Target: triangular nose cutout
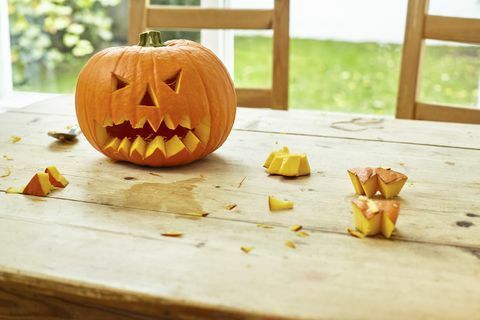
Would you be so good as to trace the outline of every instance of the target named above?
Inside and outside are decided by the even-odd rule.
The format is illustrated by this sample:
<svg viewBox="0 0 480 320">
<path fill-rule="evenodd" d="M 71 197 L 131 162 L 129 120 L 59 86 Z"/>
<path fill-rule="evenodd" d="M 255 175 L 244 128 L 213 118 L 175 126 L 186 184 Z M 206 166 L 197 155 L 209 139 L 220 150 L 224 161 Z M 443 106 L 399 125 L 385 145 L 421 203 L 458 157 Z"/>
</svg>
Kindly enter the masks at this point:
<svg viewBox="0 0 480 320">
<path fill-rule="evenodd" d="M 174 76 L 166 80 L 165 83 L 166 84 L 174 91 L 175 91 L 177 94 L 180 86 L 181 74 L 182 70 L 179 70 Z"/>
<path fill-rule="evenodd" d="M 148 85 L 144 95 L 140 103 L 140 105 L 145 106 L 154 107 L 158 107 L 156 100 L 152 91 L 150 85 Z"/>
<path fill-rule="evenodd" d="M 112 73 L 112 91 L 120 90 L 121 89 L 125 87 L 129 84 L 126 80 L 123 79 L 119 76 L 114 73 Z"/>
</svg>

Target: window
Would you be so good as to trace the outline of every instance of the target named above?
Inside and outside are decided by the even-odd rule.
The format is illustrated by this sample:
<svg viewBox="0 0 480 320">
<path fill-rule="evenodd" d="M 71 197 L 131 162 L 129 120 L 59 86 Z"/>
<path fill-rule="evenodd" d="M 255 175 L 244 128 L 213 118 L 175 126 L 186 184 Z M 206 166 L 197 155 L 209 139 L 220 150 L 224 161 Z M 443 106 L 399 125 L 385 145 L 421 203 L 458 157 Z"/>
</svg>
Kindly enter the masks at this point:
<svg viewBox="0 0 480 320">
<path fill-rule="evenodd" d="M 6 94 L 12 90 L 12 84 L 11 80 L 12 78 L 11 67 L 10 60 L 11 62 L 10 51 L 10 44 L 8 24 L 8 18 L 7 3 L 4 1 L 0 1 L 0 66 L 0 98 L 4 97 Z"/>
<path fill-rule="evenodd" d="M 393 115 L 395 111 L 407 0 L 366 0 L 362 1 L 346 0 L 329 1 L 325 0 L 290 1 L 291 8 L 290 27 L 290 108 L 303 108 L 347 112 Z M 92 53 L 108 46 L 125 44 L 128 27 L 126 21 L 128 0 L 50 1 L 8 0 L 10 19 L 11 50 L 14 90 L 53 92 L 73 92 L 79 70 Z M 220 56 L 232 73 L 237 86 L 266 87 L 271 86 L 271 34 L 260 31 L 215 31 L 206 30 L 194 32 L 165 32 L 164 38 L 187 38 L 199 41 L 213 49 Z M 437 43 L 426 51 L 425 73 L 423 83 L 422 99 L 456 103 L 480 105 L 478 94 L 480 48 Z M 480 0 L 431 0 L 431 13 L 473 17 L 480 17 Z M 240 8 L 271 8 L 274 0 L 152 0 L 152 4 L 164 4 L 218 6 Z M 4 38 L 0 43 L 3 57 L 7 51 Z M 4 79 L 11 77 L 2 71 L 2 88 L 6 88 Z M 468 77 L 462 77 L 454 70 L 463 70 L 468 73 Z M 431 68 L 440 64 L 445 71 L 436 71 Z"/>
</svg>

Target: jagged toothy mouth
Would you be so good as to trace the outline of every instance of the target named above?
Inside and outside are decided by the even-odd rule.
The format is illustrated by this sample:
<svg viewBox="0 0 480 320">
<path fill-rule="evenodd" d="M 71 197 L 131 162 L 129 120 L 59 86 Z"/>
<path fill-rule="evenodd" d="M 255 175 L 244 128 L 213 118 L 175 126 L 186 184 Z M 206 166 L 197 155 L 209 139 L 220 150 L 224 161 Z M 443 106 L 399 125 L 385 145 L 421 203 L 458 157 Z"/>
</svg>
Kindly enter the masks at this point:
<svg viewBox="0 0 480 320">
<path fill-rule="evenodd" d="M 137 159 L 147 159 L 155 155 L 159 155 L 165 158 L 170 158 L 182 152 L 194 153 L 202 144 L 205 147 L 209 139 L 210 131 L 210 116 L 204 117 L 195 128 L 191 128 L 190 121 L 188 117 L 175 126 L 167 115 L 156 130 L 150 122 L 144 119 L 133 125 L 129 120 L 127 120 L 114 124 L 110 119 L 106 119 L 103 124 L 95 122 L 95 127 L 97 143 L 104 152 L 110 155 L 116 155 L 126 160 Z"/>
</svg>

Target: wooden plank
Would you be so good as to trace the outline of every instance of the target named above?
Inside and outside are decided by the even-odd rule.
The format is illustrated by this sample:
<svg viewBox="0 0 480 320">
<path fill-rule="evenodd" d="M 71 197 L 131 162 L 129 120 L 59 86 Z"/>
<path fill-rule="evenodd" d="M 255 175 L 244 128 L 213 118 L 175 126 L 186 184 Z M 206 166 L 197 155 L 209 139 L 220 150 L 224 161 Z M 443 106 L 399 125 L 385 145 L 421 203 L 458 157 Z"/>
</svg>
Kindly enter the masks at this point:
<svg viewBox="0 0 480 320">
<path fill-rule="evenodd" d="M 420 86 L 421 65 L 424 43 L 423 36 L 424 30 L 425 16 L 428 10 L 429 0 L 409 0 L 408 6 L 405 35 L 403 49 L 397 104 L 396 117 L 404 119 L 414 119 L 415 111 L 415 103 L 417 99 Z"/>
<path fill-rule="evenodd" d="M 480 109 L 458 107 L 442 105 L 438 105 L 416 102 L 416 118 L 423 120 L 437 121 L 466 123 L 473 124 L 480 124 Z"/>
<path fill-rule="evenodd" d="M 25 114 L 20 124 L 1 126 L 0 133 L 4 136 L 16 127 L 30 128 L 20 142 L 13 145 L 8 142 L 0 142 L 0 154 L 9 154 L 14 160 L 3 163 L 11 169 L 12 174 L 8 177 L 0 179 L 0 191 L 8 187 L 24 185 L 36 170 L 41 170 L 49 165 L 56 165 L 72 183 L 67 188 L 53 193 L 51 197 L 156 211 L 162 213 L 171 212 L 184 215 L 196 211 L 211 212 L 210 218 L 237 220 L 286 226 L 296 224 L 301 224 L 314 230 L 342 233 L 353 224 L 349 202 L 353 190 L 346 174 L 346 168 L 369 165 L 389 166 L 406 173 L 411 178 L 402 192 L 402 213 L 396 239 L 476 247 L 480 246 L 478 235 L 480 227 L 468 214 L 480 215 L 480 205 L 475 201 L 480 181 L 469 173 L 480 167 L 480 159 L 475 150 L 390 144 L 377 142 L 257 133 L 253 132 L 234 132 L 224 146 L 212 156 L 188 166 L 172 169 L 145 168 L 126 164 L 114 164 L 91 147 L 83 138 L 76 145 L 59 145 L 45 134 L 45 129 L 63 117 L 53 119 L 48 115 L 31 123 L 38 116 Z M 277 149 L 283 145 L 291 146 L 293 152 L 307 152 L 312 169 L 312 176 L 291 180 L 278 177 L 268 177 L 261 165 L 270 150 Z M 297 208 L 290 212 L 269 215 L 267 200 L 269 194 L 294 199 Z M 226 206 L 233 203 L 238 206 L 230 212 Z M 462 221 L 474 223 L 465 228 Z M 11 122 L 7 116 L 5 123 Z M 139 195 L 132 198 L 131 193 Z M 447 232 L 451 237 L 445 238 Z"/>
<path fill-rule="evenodd" d="M 443 16 L 427 15 L 425 18 L 424 38 L 446 41 L 451 41 L 465 43 L 480 44 L 480 19 L 467 18 L 449 17 Z"/>
<path fill-rule="evenodd" d="M 37 318 L 66 313 L 70 305 L 94 307 L 100 312 L 115 315 L 140 315 L 153 318 L 237 318 L 288 318 L 347 319 L 361 317 L 383 319 L 386 313 L 393 319 L 422 317 L 444 319 L 455 317 L 470 318 L 480 312 L 480 305 L 476 303 L 480 290 L 475 284 L 480 268 L 477 251 L 453 247 L 369 239 L 360 240 L 349 236 L 312 232 L 311 237 L 298 241 L 297 249 L 291 250 L 282 244 L 293 233 L 286 229 L 260 229 L 254 225 L 231 221 L 176 219 L 133 210 L 119 210 L 91 204 L 69 203 L 67 212 L 61 200 L 50 199 L 40 202 L 29 201 L 31 210 L 18 210 L 10 215 L 0 214 L 0 265 L 1 292 L 8 295 L 4 301 L 16 302 L 2 305 L 1 312 L 15 315 L 18 300 L 34 301 L 44 308 L 35 308 Z M 158 232 L 166 225 L 183 227 L 185 237 L 177 239 L 161 237 Z M 256 248 L 248 256 L 238 249 L 246 243 Z M 372 289 L 386 301 L 396 301 L 390 305 L 371 298 Z M 82 319 L 88 312 L 79 311 L 71 315 L 73 319 Z M 5 288 L 17 288 L 21 293 L 10 294 Z M 54 308 L 46 302 L 52 300 L 59 303 Z M 21 196 L 0 196 L 21 200 Z M 32 293 L 42 294 L 29 299 Z M 53 298 L 44 300 L 41 295 Z M 26 206 L 21 202 L 17 208 Z"/>
<path fill-rule="evenodd" d="M 331 138 L 339 138 L 372 141 L 378 141 L 411 144 L 442 146 L 460 148 L 480 149 L 480 127 L 476 125 L 470 125 L 455 123 L 449 123 L 403 120 L 365 115 L 361 115 L 303 110 L 290 110 L 286 112 L 265 109 L 237 108 L 237 113 L 234 130 L 290 134 Z M 50 99 L 10 113 L 2 115 L 2 119 L 8 117 L 4 122 L 14 121 L 18 113 L 31 114 L 30 121 L 38 121 L 44 114 L 62 115 L 69 124 L 75 123 L 75 111 L 73 95 L 63 95 L 54 99 Z"/>
<path fill-rule="evenodd" d="M 290 5 L 289 0 L 275 0 L 273 36 L 273 57 L 272 90 L 272 107 L 276 109 L 288 109 L 289 68 L 289 11 Z"/>
<path fill-rule="evenodd" d="M 147 28 L 146 27 L 146 6 L 149 0 L 129 0 L 129 17 L 128 40 L 128 44 L 133 45 L 138 43 L 138 38 L 140 33 L 144 32 Z"/>
<path fill-rule="evenodd" d="M 243 88 L 236 88 L 237 98 L 237 102 L 239 106 L 250 107 L 262 107 L 266 108 L 272 105 L 272 89 L 265 89 Z"/>
<path fill-rule="evenodd" d="M 175 29 L 272 29 L 273 14 L 271 9 L 229 9 L 207 8 L 184 6 L 150 6 L 147 10 L 147 20 L 146 24 L 150 28 Z"/>
<path fill-rule="evenodd" d="M 329 137 L 284 134 L 281 129 L 309 122 L 315 114 L 242 109 L 249 128 L 235 130 L 222 148 L 204 160 L 180 168 L 152 169 L 109 161 L 89 146 L 82 136 L 76 144 L 57 144 L 45 132 L 75 122 L 69 100 L 64 100 L 60 115 L 9 112 L 1 116 L 0 127 L 0 155 L 9 154 L 14 159 L 0 164 L 11 168 L 11 175 L 0 179 L 0 190 L 25 183 L 33 172 L 53 163 L 70 179 L 70 186 L 45 198 L 0 193 L 0 288 L 1 305 L 0 315 L 35 318 L 55 317 L 79 319 L 98 318 L 177 318 L 182 319 L 239 318 L 335 318 L 399 318 L 472 318 L 480 312 L 477 300 L 480 288 L 474 285 L 480 271 L 479 255 L 480 249 L 480 204 L 476 201 L 480 182 L 474 173 L 480 166 L 479 148 L 451 148 Z M 408 174 L 411 179 L 402 192 L 402 210 L 396 233 L 391 241 L 375 238 L 359 240 L 348 235 L 345 229 L 353 224 L 349 206 L 352 191 L 345 170 L 354 165 L 381 165 L 394 167 Z M 261 165 L 268 151 L 289 145 L 294 152 L 307 152 L 313 171 L 310 177 L 291 179 L 267 176 Z M 452 139 L 469 139 L 479 126 L 439 124 L 425 124 L 430 133 L 443 126 Z M 289 212 L 268 213 L 267 194 L 293 199 L 297 206 Z M 393 125 L 401 122 L 402 135 L 421 127 L 422 122 L 390 120 Z M 302 224 L 312 236 L 300 239 L 287 229 L 294 224 Z M 258 115 L 279 134 L 256 131 Z M 184 231 L 183 238 L 166 238 L 159 234 L 166 229 Z M 191 217 L 188 212 L 209 211 L 207 218 Z M 13 134 L 21 134 L 22 140 L 14 145 L 7 140 Z M 287 248 L 284 243 L 288 238 L 297 242 L 297 249 Z M 255 246 L 249 255 L 239 250 L 242 245 Z M 274 229 L 258 229 L 257 222 L 275 225 Z M 27 304 L 36 312 L 29 313 L 16 307 Z M 393 304 L 381 303 L 371 297 L 376 294 Z M 225 205 L 237 203 L 235 210 L 226 210 Z M 319 124 L 329 124 L 321 114 Z"/>
</svg>

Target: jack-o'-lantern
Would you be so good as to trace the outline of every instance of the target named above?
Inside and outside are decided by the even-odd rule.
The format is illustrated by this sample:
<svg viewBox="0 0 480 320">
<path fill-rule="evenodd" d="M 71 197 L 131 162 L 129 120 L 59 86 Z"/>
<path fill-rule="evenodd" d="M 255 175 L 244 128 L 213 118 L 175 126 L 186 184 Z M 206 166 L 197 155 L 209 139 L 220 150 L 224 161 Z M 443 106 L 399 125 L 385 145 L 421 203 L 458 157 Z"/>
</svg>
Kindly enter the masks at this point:
<svg viewBox="0 0 480 320">
<path fill-rule="evenodd" d="M 222 145 L 230 132 L 234 121 L 236 108 L 236 96 L 232 80 L 221 61 L 208 49 L 194 42 L 185 40 L 173 40 L 162 43 L 159 32 L 152 31 L 140 34 L 139 45 L 108 48 L 94 55 L 86 64 L 79 75 L 76 92 L 76 111 L 79 124 L 88 141 L 98 150 L 111 158 L 151 166 L 171 166 L 185 164 L 204 157 Z"/>
</svg>

